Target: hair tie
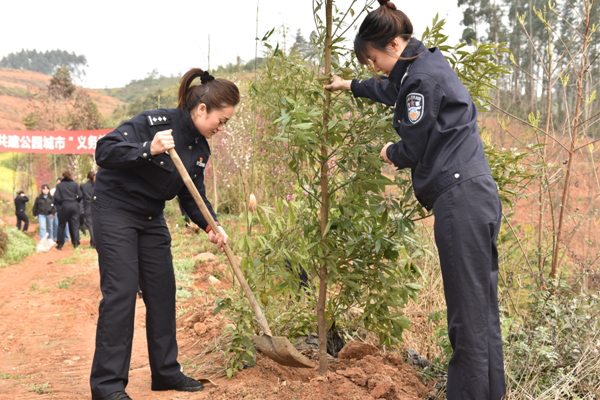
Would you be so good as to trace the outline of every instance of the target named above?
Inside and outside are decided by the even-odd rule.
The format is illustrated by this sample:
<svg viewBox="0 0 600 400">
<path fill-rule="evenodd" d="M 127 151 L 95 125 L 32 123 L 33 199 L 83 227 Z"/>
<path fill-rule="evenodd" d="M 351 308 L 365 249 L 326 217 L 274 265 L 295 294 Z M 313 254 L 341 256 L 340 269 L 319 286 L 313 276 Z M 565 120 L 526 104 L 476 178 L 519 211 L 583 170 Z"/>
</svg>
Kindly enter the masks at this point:
<svg viewBox="0 0 600 400">
<path fill-rule="evenodd" d="M 203 84 L 207 82 L 216 79 L 211 75 L 210 75 L 208 71 L 206 71 L 200 76 L 201 84 Z"/>
</svg>

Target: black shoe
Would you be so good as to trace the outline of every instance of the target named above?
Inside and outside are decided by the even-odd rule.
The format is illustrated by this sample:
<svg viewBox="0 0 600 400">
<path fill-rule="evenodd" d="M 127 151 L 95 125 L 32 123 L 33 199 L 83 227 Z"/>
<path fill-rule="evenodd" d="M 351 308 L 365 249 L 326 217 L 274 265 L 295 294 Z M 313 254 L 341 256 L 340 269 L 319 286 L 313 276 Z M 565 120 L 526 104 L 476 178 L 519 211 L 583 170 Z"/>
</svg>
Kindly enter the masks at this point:
<svg viewBox="0 0 600 400">
<path fill-rule="evenodd" d="M 117 391 L 99 400 L 132 400 L 126 392 L 122 391 Z"/>
<path fill-rule="evenodd" d="M 58 250 L 62 250 L 63 246 L 62 244 L 58 245 L 57 245 L 56 249 Z"/>
<path fill-rule="evenodd" d="M 152 390 L 155 391 L 173 390 L 178 391 L 191 392 L 195 392 L 200 391 L 204 389 L 204 385 L 201 383 L 189 377 L 185 377 L 184 380 L 173 386 L 164 388 L 161 387 L 157 387 L 153 385 Z"/>
</svg>

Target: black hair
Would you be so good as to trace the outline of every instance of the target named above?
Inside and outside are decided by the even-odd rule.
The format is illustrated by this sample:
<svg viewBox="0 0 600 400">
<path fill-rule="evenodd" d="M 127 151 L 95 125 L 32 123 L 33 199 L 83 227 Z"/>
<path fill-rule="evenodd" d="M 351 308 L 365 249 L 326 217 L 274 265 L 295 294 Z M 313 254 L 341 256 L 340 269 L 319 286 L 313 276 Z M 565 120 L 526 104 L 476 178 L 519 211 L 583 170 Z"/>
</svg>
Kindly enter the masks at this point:
<svg viewBox="0 0 600 400">
<path fill-rule="evenodd" d="M 365 18 L 360 27 L 354 41 L 354 51 L 359 62 L 364 65 L 368 65 L 369 61 L 367 54 L 371 49 L 380 50 L 387 53 L 386 47 L 396 38 L 400 37 L 408 42 L 412 38 L 413 28 L 411 21 L 402 11 L 396 9 L 396 6 L 388 0 L 378 0 L 380 4 L 379 8 L 369 13 Z"/>
<path fill-rule="evenodd" d="M 182 77 L 178 94 L 178 108 L 190 111 L 202 102 L 206 105 L 207 113 L 211 112 L 213 108 L 219 109 L 231 106 L 236 106 L 240 100 L 240 96 L 238 88 L 233 82 L 223 79 L 216 79 L 206 72 L 199 68 L 193 68 Z M 192 81 L 196 78 L 201 78 L 201 85 L 191 85 Z"/>
</svg>

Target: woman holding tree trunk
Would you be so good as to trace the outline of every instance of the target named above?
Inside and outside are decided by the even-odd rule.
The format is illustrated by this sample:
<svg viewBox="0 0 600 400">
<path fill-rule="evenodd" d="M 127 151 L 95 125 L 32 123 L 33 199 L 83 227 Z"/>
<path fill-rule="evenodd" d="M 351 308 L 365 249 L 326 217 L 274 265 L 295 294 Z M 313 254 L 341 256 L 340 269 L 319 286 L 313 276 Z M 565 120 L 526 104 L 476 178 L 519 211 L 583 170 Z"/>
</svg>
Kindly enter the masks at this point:
<svg viewBox="0 0 600 400">
<path fill-rule="evenodd" d="M 329 90 L 351 90 L 355 97 L 365 97 L 395 107 L 393 125 L 401 139 L 398 143 L 386 143 L 381 152 L 382 159 L 400 169 L 410 168 L 415 195 L 421 204 L 435 214 L 434 232 L 440 260 L 447 308 L 448 332 L 453 352 L 448 368 L 447 395 L 448 400 L 499 400 L 506 394 L 498 302 L 498 254 L 496 245 L 502 214 L 498 191 L 485 156 L 477 125 L 477 110 L 467 90 L 437 48 L 428 49 L 419 41 L 412 37 L 413 29 L 408 17 L 387 0 L 379 0 L 380 7 L 366 16 L 353 43 L 360 64 L 372 64 L 376 71 L 385 74 L 364 81 L 348 80 L 333 76 L 330 84 L 324 87 Z"/>
</svg>

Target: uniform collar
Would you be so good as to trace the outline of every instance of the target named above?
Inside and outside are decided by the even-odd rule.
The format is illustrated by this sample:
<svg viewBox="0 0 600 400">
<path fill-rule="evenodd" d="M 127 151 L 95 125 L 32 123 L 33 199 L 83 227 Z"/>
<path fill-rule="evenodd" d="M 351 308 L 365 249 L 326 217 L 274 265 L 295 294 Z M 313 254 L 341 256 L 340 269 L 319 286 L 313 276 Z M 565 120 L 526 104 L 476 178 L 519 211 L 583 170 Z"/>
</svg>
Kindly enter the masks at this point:
<svg viewBox="0 0 600 400">
<path fill-rule="evenodd" d="M 190 111 L 186 109 L 182 111 L 181 126 L 183 132 L 184 140 L 185 144 L 189 144 L 192 142 L 197 142 L 199 137 L 204 138 L 197 129 L 193 122 L 192 117 L 191 119 Z"/>
<path fill-rule="evenodd" d="M 181 130 L 183 131 L 183 139 L 185 145 L 191 145 L 192 143 L 199 144 L 210 154 L 210 148 L 207 140 L 198 130 L 194 124 L 190 114 L 189 110 L 181 111 L 182 115 L 180 123 Z"/>
<path fill-rule="evenodd" d="M 408 67 L 415 60 L 405 60 L 399 59 L 390 73 L 389 80 L 397 85 L 400 85 L 403 77 L 406 72 Z M 417 39 L 411 38 L 411 39 L 404 50 L 401 55 L 402 58 L 410 58 L 418 55 L 427 49 L 425 48 L 423 43 Z"/>
</svg>

